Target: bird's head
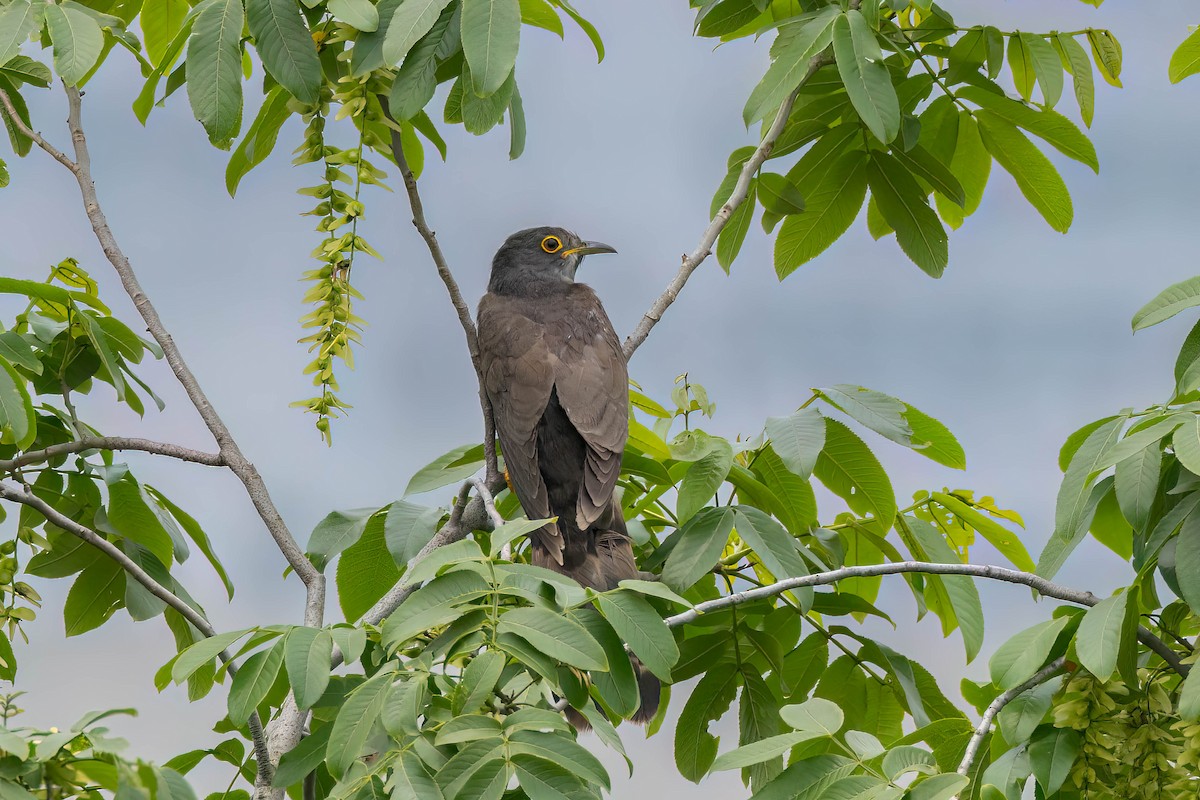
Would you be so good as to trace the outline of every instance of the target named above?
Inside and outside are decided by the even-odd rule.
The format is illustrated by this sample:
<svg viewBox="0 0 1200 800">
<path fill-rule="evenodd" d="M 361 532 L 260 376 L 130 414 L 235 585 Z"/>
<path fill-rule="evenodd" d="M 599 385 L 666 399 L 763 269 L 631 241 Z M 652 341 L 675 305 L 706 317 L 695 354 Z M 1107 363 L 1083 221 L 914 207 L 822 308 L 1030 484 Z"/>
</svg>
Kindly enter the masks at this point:
<svg viewBox="0 0 1200 800">
<path fill-rule="evenodd" d="M 520 231 L 509 236 L 497 252 L 493 260 L 489 291 L 502 294 L 540 294 L 574 282 L 577 269 L 586 255 L 598 253 L 616 253 L 615 249 L 607 244 L 584 240 L 566 229 L 555 227 L 538 227 Z"/>
</svg>

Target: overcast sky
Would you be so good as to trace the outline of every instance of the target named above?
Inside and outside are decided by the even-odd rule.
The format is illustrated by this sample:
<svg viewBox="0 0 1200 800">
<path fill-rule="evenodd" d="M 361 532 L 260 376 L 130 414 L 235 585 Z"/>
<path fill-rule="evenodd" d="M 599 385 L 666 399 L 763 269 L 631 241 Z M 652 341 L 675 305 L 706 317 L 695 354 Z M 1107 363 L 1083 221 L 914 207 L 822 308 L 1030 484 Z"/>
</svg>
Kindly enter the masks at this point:
<svg viewBox="0 0 1200 800">
<path fill-rule="evenodd" d="M 934 282 L 907 261 L 891 237 L 874 243 L 861 219 L 838 244 L 780 284 L 773 275 L 770 240 L 755 223 L 729 278 L 711 261 L 701 268 L 631 365 L 631 376 L 664 399 L 675 376 L 687 370 L 719 404 L 713 432 L 756 434 L 765 417 L 790 412 L 816 386 L 853 382 L 896 395 L 946 422 L 967 448 L 969 473 L 949 471 L 872 435 L 869 439 L 904 500 L 917 488 L 969 487 L 1025 514 L 1029 549 L 1036 554 L 1049 535 L 1058 483 L 1057 450 L 1070 431 L 1113 410 L 1167 400 L 1173 359 L 1189 323 L 1177 321 L 1132 338 L 1128 318 L 1149 296 L 1195 272 L 1195 138 L 1200 78 L 1172 87 L 1165 76 L 1170 52 L 1200 17 L 1184 0 L 1090 6 L 1071 0 L 947 1 L 960 24 L 990 23 L 1032 31 L 1110 26 L 1124 44 L 1123 91 L 1099 82 L 1093 137 L 1101 160 L 1101 174 L 1051 153 L 1075 199 L 1075 225 L 1066 237 L 1051 231 L 997 166 L 980 211 L 952 237 L 946 277 Z M 353 277 L 367 298 L 357 310 L 369 323 L 355 373 L 341 370 L 342 396 L 356 408 L 335 426 L 335 447 L 324 447 L 307 416 L 286 406 L 311 394 L 297 320 L 314 233 L 297 188 L 317 182 L 318 169 L 288 164 L 301 128 L 286 126 L 274 157 L 247 177 L 236 200 L 227 196 L 222 178 L 227 155 L 209 147 L 181 92 L 140 127 L 128 108 L 142 85 L 130 58 L 115 52 L 84 100 L 96 181 L 113 230 L 209 396 L 263 476 L 300 542 L 329 510 L 386 504 L 399 497 L 412 471 L 481 434 L 474 380 L 459 326 L 400 194 L 368 190 L 361 232 L 384 256 L 382 264 L 360 256 Z M 609 55 L 598 66 L 589 43 L 569 24 L 565 43 L 542 30 L 524 30 L 518 72 L 530 130 L 526 155 L 510 163 L 505 130 L 478 139 L 449 128 L 449 162 L 430 160 L 421 187 L 428 215 L 472 306 L 484 289 L 492 253 L 510 231 L 534 225 L 559 224 L 616 246 L 621 255 L 588 261 L 580 276 L 598 289 L 619 332 L 629 332 L 699 238 L 729 151 L 754 141 L 741 122 L 741 107 L 766 65 L 766 43 L 740 42 L 718 48 L 690 36 L 692 14 L 683 0 L 580 2 L 604 34 Z M 137 706 L 140 719 L 113 723 L 134 744 L 131 753 L 160 760 L 214 738 L 206 732 L 223 712 L 223 693 L 191 706 L 180 688 L 155 695 L 151 675 L 174 651 L 161 620 L 132 624 L 124 613 L 97 631 L 66 641 L 60 612 L 68 583 L 38 581 L 47 603 L 20 655 L 27 724 L 66 725 L 88 708 Z M 231 604 L 199 555 L 178 571 L 219 629 L 301 620 L 302 595 L 231 473 L 130 455 L 137 472 L 188 508 L 212 535 L 239 589 Z M 37 151 L 25 159 L 8 158 L 13 184 L 0 195 L 5 230 L 0 275 L 43 279 L 50 264 L 73 255 L 101 281 L 104 297 L 127 322 L 136 318 L 86 224 L 74 181 L 61 167 Z M 1051 604 L 1034 605 L 1026 589 L 983 586 L 988 633 L 983 656 L 965 668 L 960 639 L 942 640 L 935 621 L 914 625 L 915 609 L 899 579 L 890 579 L 879 601 L 902 628 L 869 628 L 934 669 L 953 698 L 960 675 L 984 675 L 987 654 L 1013 632 L 1048 617 Z M 140 420 L 99 387 L 80 411 L 107 433 L 164 439 L 211 451 L 213 443 L 163 363 L 143 369 L 169 406 Z M 669 729 L 642 745 L 639 729 L 622 728 L 638 765 L 636 797 L 658 792 L 747 794 L 730 772 L 697 789 L 675 774 Z M 1059 574 L 1064 583 L 1105 594 L 1131 574 L 1112 554 L 1089 541 Z M 28 92 L 36 127 L 66 149 L 62 93 Z M 229 767 L 192 773 L 204 792 L 225 788 Z M 1003 563 L 981 544 L 972 561 Z M 736 728 L 726 724 L 721 749 L 736 743 Z M 4 319 L 20 309 L 3 298 Z"/>
</svg>

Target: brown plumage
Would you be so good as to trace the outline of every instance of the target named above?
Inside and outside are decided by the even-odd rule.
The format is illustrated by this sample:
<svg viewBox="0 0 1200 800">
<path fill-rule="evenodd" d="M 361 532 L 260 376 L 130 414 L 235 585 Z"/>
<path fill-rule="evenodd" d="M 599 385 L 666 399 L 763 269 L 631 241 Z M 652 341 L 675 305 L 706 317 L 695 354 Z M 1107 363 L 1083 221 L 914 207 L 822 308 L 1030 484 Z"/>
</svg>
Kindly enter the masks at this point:
<svg viewBox="0 0 1200 800">
<path fill-rule="evenodd" d="M 588 242 L 561 228 L 535 228 L 512 234 L 495 256 L 488 291 L 479 304 L 478 329 L 482 375 L 511 484 L 528 518 L 559 518 L 531 535 L 533 563 L 566 575 L 600 592 L 614 588 L 621 580 L 640 577 L 620 507 L 613 494 L 628 433 L 628 375 L 620 341 L 593 289 L 573 281 L 580 262 L 588 253 L 615 252 L 610 246 Z M 635 719 L 649 720 L 658 706 L 658 684 L 637 661 L 643 703 Z"/>
</svg>

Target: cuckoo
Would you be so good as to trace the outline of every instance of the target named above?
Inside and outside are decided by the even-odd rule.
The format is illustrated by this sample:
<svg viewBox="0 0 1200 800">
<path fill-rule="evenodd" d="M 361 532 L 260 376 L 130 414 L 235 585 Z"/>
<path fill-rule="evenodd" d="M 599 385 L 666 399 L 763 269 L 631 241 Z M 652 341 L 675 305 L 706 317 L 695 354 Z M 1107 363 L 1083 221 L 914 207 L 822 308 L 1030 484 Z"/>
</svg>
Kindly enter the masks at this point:
<svg viewBox="0 0 1200 800">
<path fill-rule="evenodd" d="M 542 227 L 520 231 L 508 237 L 494 257 L 488 291 L 478 306 L 478 334 L 481 370 L 509 480 L 528 518 L 558 518 L 530 535 L 533 563 L 570 577 L 599 592 L 615 588 L 622 579 L 645 577 L 638 570 L 621 510 L 614 494 L 628 432 L 629 405 L 627 366 L 619 339 L 594 290 L 574 279 L 586 255 L 617 252 L 609 245 L 584 240 L 562 228 Z M 652 717 L 658 705 L 659 683 L 635 660 L 643 704 L 634 719 L 644 722 Z"/>
</svg>

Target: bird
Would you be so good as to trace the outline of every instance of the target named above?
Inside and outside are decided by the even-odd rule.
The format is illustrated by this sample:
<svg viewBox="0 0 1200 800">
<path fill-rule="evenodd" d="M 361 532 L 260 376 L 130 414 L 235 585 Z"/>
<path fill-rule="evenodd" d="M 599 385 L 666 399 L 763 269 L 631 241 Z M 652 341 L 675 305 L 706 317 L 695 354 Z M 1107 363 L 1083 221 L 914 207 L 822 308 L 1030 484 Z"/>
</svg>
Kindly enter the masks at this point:
<svg viewBox="0 0 1200 800">
<path fill-rule="evenodd" d="M 585 256 L 617 252 L 611 245 L 583 239 L 562 227 L 535 227 L 512 233 L 494 255 L 487 292 L 478 305 L 477 324 L 480 371 L 511 487 L 529 519 L 558 518 L 530 534 L 532 563 L 572 578 L 584 586 L 603 592 L 617 587 L 621 580 L 655 577 L 639 571 L 615 489 L 628 432 L 629 404 L 627 364 L 619 339 L 594 289 L 574 279 Z M 633 721 L 645 722 L 653 718 L 659 703 L 660 683 L 634 658 L 642 702 Z"/>
</svg>

